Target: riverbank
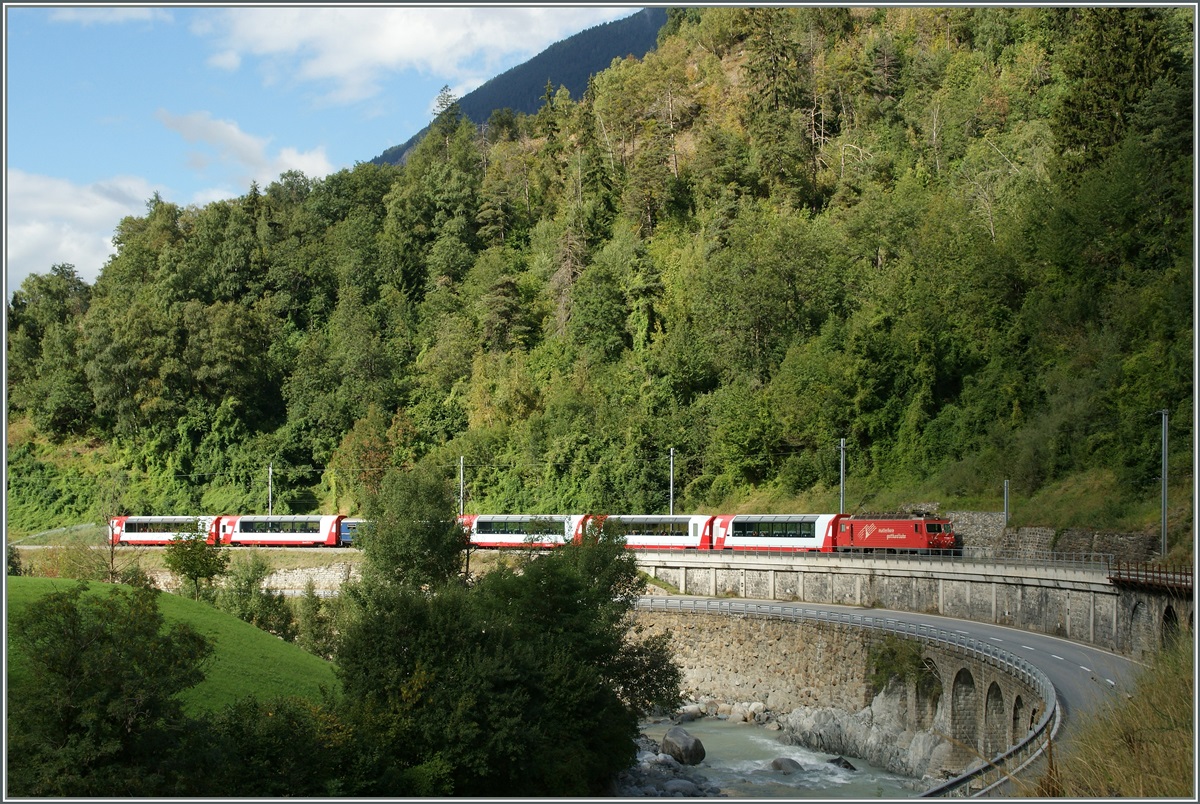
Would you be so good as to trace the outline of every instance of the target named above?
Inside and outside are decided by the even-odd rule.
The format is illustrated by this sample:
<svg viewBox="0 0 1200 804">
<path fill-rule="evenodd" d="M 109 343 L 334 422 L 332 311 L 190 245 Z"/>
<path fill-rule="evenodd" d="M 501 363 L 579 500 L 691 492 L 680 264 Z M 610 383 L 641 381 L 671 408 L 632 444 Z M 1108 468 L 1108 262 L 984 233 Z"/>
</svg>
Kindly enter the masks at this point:
<svg viewBox="0 0 1200 804">
<path fill-rule="evenodd" d="M 643 722 L 636 765 L 621 774 L 614 785 L 613 795 L 621 797 L 720 797 L 766 799 L 908 798 L 927 788 L 923 781 L 896 774 L 859 756 L 826 753 L 803 746 L 790 735 L 786 723 L 789 713 L 774 713 L 761 702 L 727 702 L 707 697 L 688 703 L 672 716 L 651 718 Z M 683 729 L 702 744 L 704 758 L 695 765 L 683 764 L 664 749 L 666 731 L 679 728 Z"/>
</svg>

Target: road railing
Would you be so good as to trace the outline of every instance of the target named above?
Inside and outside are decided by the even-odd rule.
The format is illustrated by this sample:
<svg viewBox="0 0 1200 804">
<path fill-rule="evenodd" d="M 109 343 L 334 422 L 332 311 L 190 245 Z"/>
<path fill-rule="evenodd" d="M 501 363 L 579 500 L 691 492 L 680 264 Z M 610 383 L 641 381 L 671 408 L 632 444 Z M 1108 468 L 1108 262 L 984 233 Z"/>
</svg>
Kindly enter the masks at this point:
<svg viewBox="0 0 1200 804">
<path fill-rule="evenodd" d="M 874 615 L 811 609 L 791 605 L 730 600 L 641 597 L 638 603 L 639 610 L 706 614 L 737 615 L 829 624 L 868 629 L 918 640 L 975 661 L 989 665 L 1021 681 L 1043 699 L 1043 710 L 1038 723 L 1014 746 L 973 768 L 923 793 L 925 797 L 967 796 L 984 795 L 999 789 L 1040 756 L 1057 730 L 1060 719 L 1055 689 L 1047 676 L 1031 663 L 991 644 L 942 628 Z"/>
</svg>

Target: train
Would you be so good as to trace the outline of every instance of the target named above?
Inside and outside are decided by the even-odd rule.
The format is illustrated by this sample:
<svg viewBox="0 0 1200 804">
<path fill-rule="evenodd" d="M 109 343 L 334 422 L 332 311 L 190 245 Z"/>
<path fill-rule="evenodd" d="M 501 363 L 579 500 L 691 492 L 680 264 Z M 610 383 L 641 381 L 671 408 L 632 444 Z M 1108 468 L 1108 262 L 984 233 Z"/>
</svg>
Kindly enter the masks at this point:
<svg viewBox="0 0 1200 804">
<path fill-rule="evenodd" d="M 547 549 L 581 540 L 589 523 L 616 523 L 629 549 L 743 552 L 806 552 L 961 553 L 962 541 L 951 520 L 918 512 L 908 517 L 865 517 L 842 514 L 792 514 L 590 515 L 467 514 L 458 518 L 474 547 L 494 549 L 517 548 Z M 109 520 L 109 539 L 113 545 L 165 545 L 182 534 L 224 546 L 352 546 L 356 532 L 367 520 L 340 515 L 231 515 L 223 516 L 115 516 Z"/>
<path fill-rule="evenodd" d="M 114 545 L 163 546 L 181 535 L 204 539 L 209 545 L 246 546 L 351 546 L 356 532 L 365 520 L 338 515 L 230 515 L 226 516 L 114 516 L 108 521 L 109 541 Z"/>
</svg>

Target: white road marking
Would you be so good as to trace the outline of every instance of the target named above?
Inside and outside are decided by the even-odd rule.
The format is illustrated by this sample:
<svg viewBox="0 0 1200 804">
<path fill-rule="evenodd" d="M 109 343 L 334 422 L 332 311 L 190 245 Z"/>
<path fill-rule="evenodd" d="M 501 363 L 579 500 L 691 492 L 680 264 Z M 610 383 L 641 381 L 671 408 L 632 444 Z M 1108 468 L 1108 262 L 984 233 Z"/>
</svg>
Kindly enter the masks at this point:
<svg viewBox="0 0 1200 804">
<path fill-rule="evenodd" d="M 1105 678 L 1106 682 L 1111 686 L 1115 688 L 1115 682 L 1111 679 Z"/>
<path fill-rule="evenodd" d="M 1002 639 L 994 637 L 989 637 L 989 640 L 994 641 L 1000 643 L 1004 642 L 1003 641 Z"/>
<path fill-rule="evenodd" d="M 1080 669 L 1084 671 L 1089 673 L 1093 671 L 1091 669 L 1084 666 L 1080 665 Z"/>
<path fill-rule="evenodd" d="M 1030 650 L 1031 651 L 1035 650 L 1035 649 L 1029 646 L 1025 645 L 1021 645 L 1020 647 L 1026 650 Z"/>
<path fill-rule="evenodd" d="M 1055 658 L 1059 660 L 1064 660 L 1063 657 L 1059 656 L 1055 654 L 1049 654 L 1054 658 Z"/>
</svg>

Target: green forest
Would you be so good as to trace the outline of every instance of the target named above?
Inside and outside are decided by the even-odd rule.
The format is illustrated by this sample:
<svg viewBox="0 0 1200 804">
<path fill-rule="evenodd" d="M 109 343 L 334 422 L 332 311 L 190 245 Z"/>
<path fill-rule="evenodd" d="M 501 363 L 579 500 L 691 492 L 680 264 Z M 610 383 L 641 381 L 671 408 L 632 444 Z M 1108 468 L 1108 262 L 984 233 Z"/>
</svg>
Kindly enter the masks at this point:
<svg viewBox="0 0 1200 804">
<path fill-rule="evenodd" d="M 324 512 L 362 513 L 390 471 L 418 466 L 455 482 L 463 459 L 467 511 L 666 513 L 673 487 L 675 512 L 836 502 L 841 438 L 853 487 L 882 501 L 890 489 L 934 499 L 979 501 L 998 511 L 1004 480 L 1026 499 L 1087 479 L 1105 496 L 1104 519 L 1158 497 L 1162 410 L 1169 412 L 1171 478 L 1191 480 L 1193 384 L 1193 37 L 1191 8 L 715 8 L 670 10 L 656 49 L 641 59 L 615 60 L 578 99 L 558 88 L 532 116 L 500 109 L 484 127 L 470 124 L 446 89 L 429 132 L 401 166 L 363 163 L 317 179 L 293 171 L 240 197 L 186 208 L 158 196 L 115 228 L 116 251 L 91 286 L 67 263 L 25 280 L 7 304 L 8 514 L 10 533 L 68 525 L 111 514 L 267 512 Z"/>
</svg>

